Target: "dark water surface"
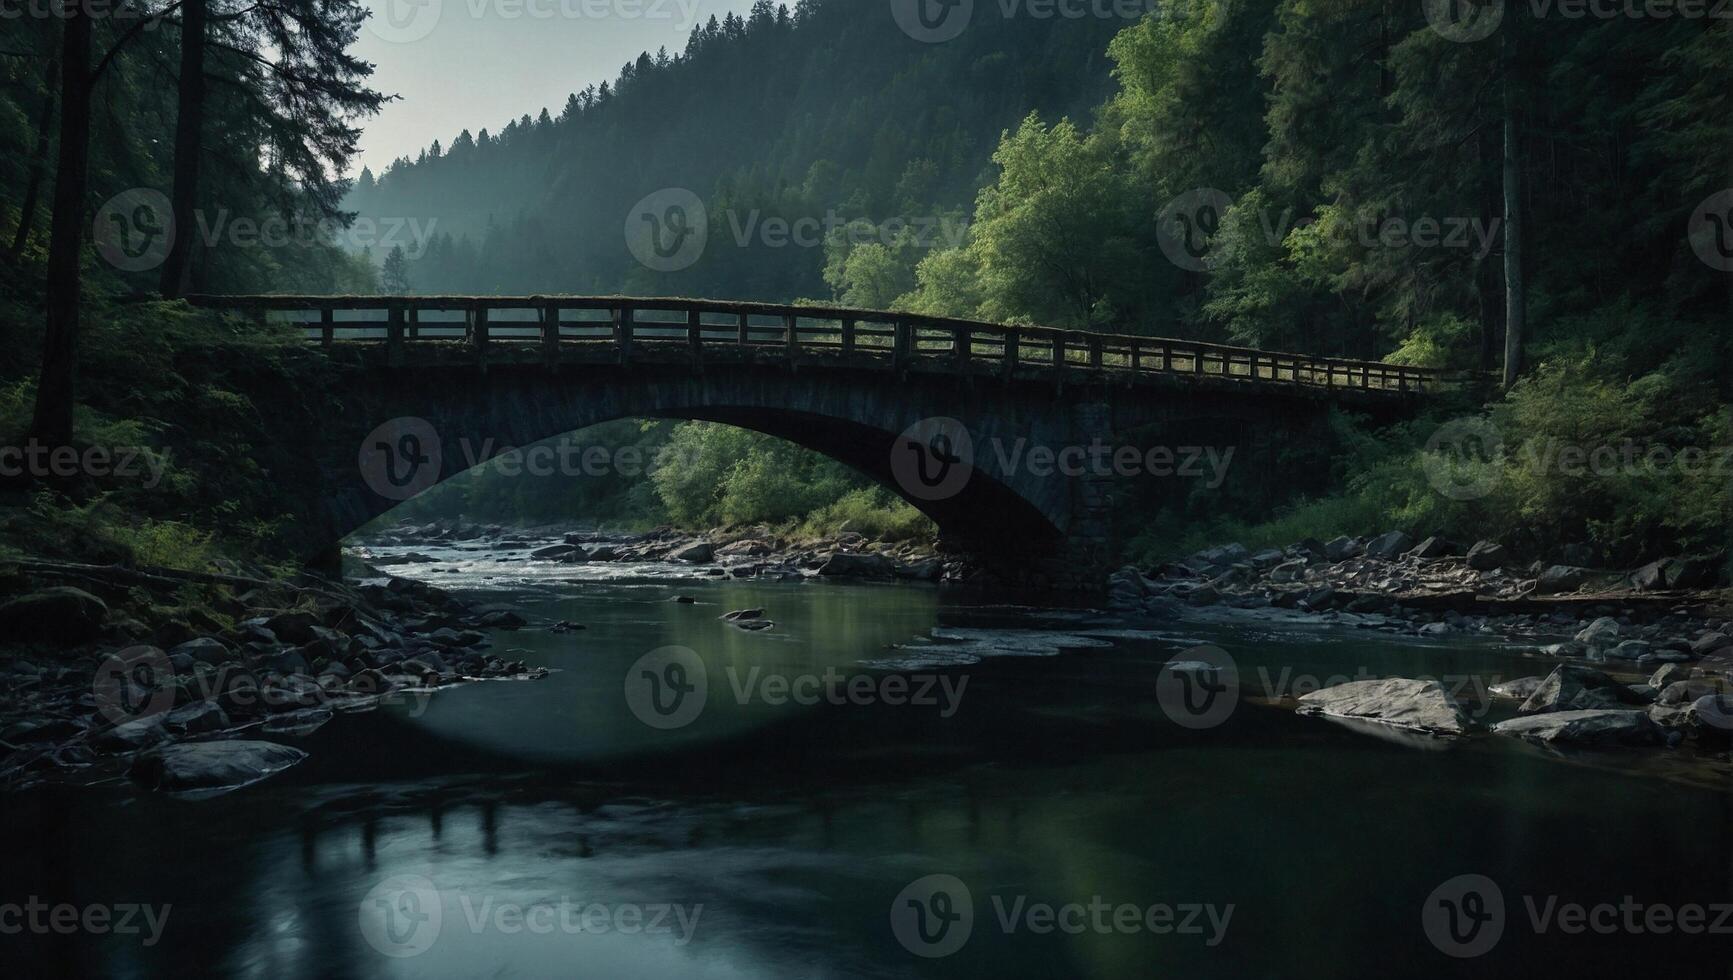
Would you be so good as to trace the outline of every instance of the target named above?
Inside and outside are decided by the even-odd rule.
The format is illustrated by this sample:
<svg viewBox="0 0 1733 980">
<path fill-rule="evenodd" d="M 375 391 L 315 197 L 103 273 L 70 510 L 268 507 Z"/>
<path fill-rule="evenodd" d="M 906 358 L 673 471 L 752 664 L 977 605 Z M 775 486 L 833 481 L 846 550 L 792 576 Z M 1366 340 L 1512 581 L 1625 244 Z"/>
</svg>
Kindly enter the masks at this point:
<svg viewBox="0 0 1733 980">
<path fill-rule="evenodd" d="M 1733 799 L 1722 771 L 1683 766 L 1676 751 L 1561 758 L 1505 739 L 1421 743 L 1370 735 L 1262 702 L 1266 689 L 1369 673 L 1488 682 L 1546 670 L 1495 641 L 1414 642 L 1363 630 L 1247 621 L 1111 623 L 1088 611 L 1042 612 L 915 587 L 732 583 L 526 582 L 496 591 L 484 598 L 512 603 L 534 621 L 572 620 L 585 631 L 498 633 L 495 648 L 559 670 L 544 681 L 470 685 L 335 721 L 298 743 L 313 755 L 296 769 L 246 790 L 200 803 L 114 791 L 44 790 L 0 800 L 6 847 L 0 902 L 170 905 L 159 935 L 0 933 L 7 975 L 583 977 L 1224 977 L 1729 975 L 1733 938 L 1633 930 L 1689 904 L 1733 903 Z M 1178 652 L 1207 641 L 1233 654 L 1247 695 L 1218 726 L 1188 729 L 1165 714 L 1155 695 L 1159 667 Z M 625 689 L 641 656 L 672 645 L 697 651 L 707 699 L 690 725 L 658 730 L 635 716 Z M 864 660 L 935 679 L 931 704 L 882 703 L 903 689 L 873 670 L 867 696 L 777 705 L 775 678 L 861 675 Z M 1624 902 L 1613 931 L 1569 934 L 1529 912 Z M 1440 907 L 1434 890 L 1463 874 L 1490 878 L 1505 906 L 1500 918 L 1482 898 Z M 1463 937 L 1475 912 L 1489 919 L 1450 957 L 1427 934 L 1453 907 Z M 753 635 L 719 622 L 722 611 L 758 606 L 778 625 Z M 1022 655 L 958 656 L 965 643 L 927 643 L 934 627 Z M 1001 628 L 1082 633 L 1057 654 L 1041 636 L 968 632 Z M 484 586 L 480 574 L 446 584 Z"/>
</svg>

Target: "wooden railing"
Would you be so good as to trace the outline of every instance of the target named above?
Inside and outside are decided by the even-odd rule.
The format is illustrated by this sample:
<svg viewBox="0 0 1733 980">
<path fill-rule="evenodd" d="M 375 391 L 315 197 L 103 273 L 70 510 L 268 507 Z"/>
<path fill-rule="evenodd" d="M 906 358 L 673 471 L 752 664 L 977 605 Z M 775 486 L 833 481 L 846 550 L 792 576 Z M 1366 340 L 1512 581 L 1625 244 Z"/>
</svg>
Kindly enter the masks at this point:
<svg viewBox="0 0 1733 980">
<path fill-rule="evenodd" d="M 1049 372 L 1062 378 L 1077 372 L 1104 372 L 1127 377 L 1191 376 L 1203 379 L 1396 394 L 1434 392 L 1450 380 L 1440 371 L 1373 362 L 1273 352 L 1198 342 L 843 308 L 670 298 L 548 296 L 514 297 L 401 296 L 192 296 L 191 304 L 291 324 L 325 347 L 340 343 L 382 343 L 390 363 L 405 363 L 405 349 L 417 345 L 461 346 L 483 366 L 491 356 L 535 350 L 550 364 L 593 358 L 618 362 L 673 353 L 698 365 L 719 355 L 748 355 L 755 361 L 784 357 L 790 363 L 827 358 L 1009 378 Z"/>
</svg>

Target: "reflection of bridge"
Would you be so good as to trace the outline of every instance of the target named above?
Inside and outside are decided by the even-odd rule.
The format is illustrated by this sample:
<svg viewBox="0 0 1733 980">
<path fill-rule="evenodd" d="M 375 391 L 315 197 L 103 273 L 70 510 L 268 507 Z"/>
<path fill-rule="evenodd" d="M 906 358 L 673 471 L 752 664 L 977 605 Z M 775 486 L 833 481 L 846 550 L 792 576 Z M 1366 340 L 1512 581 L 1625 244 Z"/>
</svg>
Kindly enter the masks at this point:
<svg viewBox="0 0 1733 980">
<path fill-rule="evenodd" d="M 438 479 L 476 464 L 475 446 L 516 447 L 620 417 L 671 417 L 718 421 L 769 433 L 837 458 L 885 484 L 934 518 L 948 538 L 965 547 L 1021 549 L 1064 559 L 1067 568 L 1092 568 L 1105 544 L 1105 474 L 991 470 L 980 457 L 966 485 L 940 496 L 903 485 L 891 462 L 901 434 L 926 418 L 956 419 L 976 445 L 1060 448 L 1101 444 L 1149 423 L 1223 419 L 1272 424 L 1313 417 L 1334 403 L 1382 414 L 1401 413 L 1445 383 L 1440 373 L 1426 369 L 1162 339 L 828 307 L 629 297 L 371 297 L 203 296 L 191 303 L 299 326 L 343 375 L 331 393 L 344 411 L 320 417 L 320 432 L 294 434 L 322 470 L 324 534 L 332 541 L 407 497 L 368 484 L 355 452 L 385 422 L 412 418 L 437 440 Z M 416 492 L 437 479 L 414 481 Z"/>
</svg>

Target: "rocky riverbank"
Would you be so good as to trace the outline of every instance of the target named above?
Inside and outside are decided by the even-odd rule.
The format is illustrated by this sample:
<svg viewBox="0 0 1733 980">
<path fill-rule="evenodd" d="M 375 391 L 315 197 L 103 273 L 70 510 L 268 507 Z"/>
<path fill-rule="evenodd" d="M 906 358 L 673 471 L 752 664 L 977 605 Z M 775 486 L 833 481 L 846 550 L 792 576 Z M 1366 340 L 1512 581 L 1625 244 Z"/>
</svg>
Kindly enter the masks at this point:
<svg viewBox="0 0 1733 980">
<path fill-rule="evenodd" d="M 1397 531 L 1371 538 L 1309 541 L 1256 553 L 1238 545 L 1221 546 L 1156 569 L 1125 568 L 1111 576 L 1111 605 L 1158 613 L 1172 603 L 1251 610 L 1280 608 L 1315 613 L 1321 621 L 1395 633 L 1443 638 L 1455 634 L 1499 635 L 1533 643 L 1531 654 L 1557 662 L 1548 672 L 1493 685 L 1489 694 L 1513 707 L 1516 715 L 1482 727 L 1438 681 L 1398 678 L 1350 681 L 1299 697 L 1298 711 L 1451 738 L 1487 732 L 1554 746 L 1677 746 L 1689 739 L 1719 749 L 1733 736 L 1733 623 L 1719 555 L 1663 559 L 1631 570 L 1596 569 L 1562 562 L 1517 562 L 1495 541 L 1467 547 L 1435 537 L 1416 542 Z"/>
<path fill-rule="evenodd" d="M 305 576 L 284 582 L 239 567 L 220 575 L 25 562 L 0 576 L 0 634 L 10 641 L 0 659 L 0 789 L 19 789 L 47 781 L 93 784 L 128 778 L 147 788 L 192 792 L 225 791 L 275 773 L 306 758 L 290 741 L 318 729 L 337 713 L 373 710 L 386 703 L 424 699 L 441 687 L 471 681 L 537 678 L 546 671 L 490 654 L 483 629 L 516 629 L 526 624 L 511 612 L 468 608 L 438 588 L 381 574 L 349 584 Z"/>
<path fill-rule="evenodd" d="M 982 570 L 961 557 L 944 555 L 931 545 L 911 541 L 883 542 L 846 529 L 828 536 L 797 537 L 763 525 L 720 529 L 700 534 L 665 527 L 638 534 L 599 531 L 576 532 L 553 528 L 517 529 L 460 522 L 399 526 L 366 539 L 360 555 L 377 566 L 432 563 L 437 559 L 414 551 L 417 546 L 478 546 L 512 560 L 550 561 L 568 565 L 666 563 L 688 566 L 698 575 L 715 578 L 793 580 L 809 577 L 883 581 L 958 582 L 975 579 Z M 381 546 L 412 549 L 389 557 L 375 555 L 367 548 Z"/>
</svg>

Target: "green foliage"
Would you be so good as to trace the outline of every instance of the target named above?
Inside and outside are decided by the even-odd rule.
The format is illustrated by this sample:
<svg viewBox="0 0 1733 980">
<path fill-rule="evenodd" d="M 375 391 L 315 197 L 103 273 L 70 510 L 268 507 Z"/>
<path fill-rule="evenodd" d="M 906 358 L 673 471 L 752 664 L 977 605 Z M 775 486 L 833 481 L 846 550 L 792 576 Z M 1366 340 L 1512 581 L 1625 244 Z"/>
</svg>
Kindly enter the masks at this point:
<svg viewBox="0 0 1733 980">
<path fill-rule="evenodd" d="M 802 526 L 802 531 L 813 536 L 832 535 L 845 531 L 857 532 L 878 540 L 889 541 L 907 540 L 929 542 L 935 539 L 937 530 L 932 521 L 912 506 L 880 487 L 863 487 L 849 492 L 830 504 L 813 511 Z"/>
</svg>

